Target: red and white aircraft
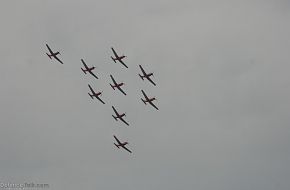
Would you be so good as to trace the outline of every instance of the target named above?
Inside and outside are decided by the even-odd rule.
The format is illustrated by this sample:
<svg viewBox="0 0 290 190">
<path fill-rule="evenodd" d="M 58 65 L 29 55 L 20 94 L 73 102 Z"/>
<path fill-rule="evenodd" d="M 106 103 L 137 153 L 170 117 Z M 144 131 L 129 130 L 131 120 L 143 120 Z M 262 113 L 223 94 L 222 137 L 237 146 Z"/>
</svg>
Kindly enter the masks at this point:
<svg viewBox="0 0 290 190">
<path fill-rule="evenodd" d="M 81 69 L 86 75 L 88 71 L 88 73 L 89 73 L 97 79 L 99 78 L 91 71 L 95 69 L 94 65 L 93 67 L 88 67 L 82 58 L 81 60 L 85 68 L 83 69 L 82 67 Z"/>
<path fill-rule="evenodd" d="M 125 113 L 119 114 L 115 108 L 114 107 L 113 105 L 112 107 L 113 109 L 116 115 L 117 116 L 112 115 L 115 120 L 117 121 L 117 119 L 121 120 L 123 122 L 127 125 L 129 126 L 129 124 L 122 118 L 127 114 Z"/>
<path fill-rule="evenodd" d="M 145 98 L 145 100 L 141 98 L 141 99 L 146 106 L 147 101 L 150 105 L 152 105 L 155 109 L 159 110 L 158 107 L 153 104 L 153 101 L 157 99 L 154 97 L 152 98 L 148 98 L 148 97 L 143 90 L 141 90 L 143 95 Z"/>
<path fill-rule="evenodd" d="M 102 102 L 104 105 L 105 103 L 102 99 L 101 100 L 99 96 L 103 93 L 102 92 L 98 92 L 96 93 L 88 83 L 88 87 L 90 88 L 92 94 L 88 93 L 91 98 L 94 99 L 95 96 L 100 102 Z"/>
<path fill-rule="evenodd" d="M 52 57 L 56 59 L 56 60 L 62 64 L 64 63 L 56 56 L 61 53 L 57 52 L 53 52 L 48 45 L 47 43 L 46 46 L 48 49 L 50 54 L 46 53 L 49 58 L 52 59 Z"/>
<path fill-rule="evenodd" d="M 111 48 L 113 52 L 115 57 L 112 57 L 111 55 L 112 60 L 116 63 L 116 61 L 118 61 L 122 64 L 127 68 L 129 67 L 121 60 L 126 57 L 125 55 L 119 56 L 118 55 L 114 49 L 113 48 L 112 46 Z"/>
<path fill-rule="evenodd" d="M 112 75 L 110 75 L 111 78 L 114 84 L 115 85 L 110 84 L 110 85 L 113 89 L 114 91 L 116 87 L 119 91 L 120 91 L 125 95 L 127 94 L 122 90 L 121 86 L 125 85 L 124 84 L 123 82 L 119 83 L 116 82 Z"/>
<path fill-rule="evenodd" d="M 118 148 L 122 147 L 124 149 L 131 153 L 132 153 L 127 147 L 126 149 L 126 145 L 130 143 L 126 142 L 123 142 L 123 143 L 119 141 L 119 140 L 114 134 L 114 137 L 118 144 L 114 143 L 114 145 Z"/>
<path fill-rule="evenodd" d="M 143 81 L 145 77 L 148 81 L 150 81 L 155 87 L 156 85 L 152 80 L 150 77 L 154 75 L 153 74 L 152 72 L 147 74 L 144 69 L 143 69 L 141 65 L 139 65 L 139 66 L 141 70 L 143 75 L 139 74 L 140 77 Z"/>
</svg>

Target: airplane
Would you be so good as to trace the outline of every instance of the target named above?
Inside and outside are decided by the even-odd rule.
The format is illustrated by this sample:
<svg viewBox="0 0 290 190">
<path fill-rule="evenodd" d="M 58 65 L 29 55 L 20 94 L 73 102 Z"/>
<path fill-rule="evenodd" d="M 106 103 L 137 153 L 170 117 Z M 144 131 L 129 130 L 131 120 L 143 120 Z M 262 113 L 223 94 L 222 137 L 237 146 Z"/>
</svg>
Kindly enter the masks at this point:
<svg viewBox="0 0 290 190">
<path fill-rule="evenodd" d="M 112 60 L 116 63 L 116 59 L 117 60 L 127 68 L 129 67 L 121 60 L 126 57 L 125 55 L 119 56 L 118 55 L 114 49 L 113 48 L 112 46 L 111 48 L 113 52 L 115 57 L 112 57 L 111 55 Z"/>
<path fill-rule="evenodd" d="M 104 105 L 105 103 L 102 99 L 101 100 L 99 96 L 103 93 L 101 92 L 96 93 L 88 83 L 88 87 L 90 88 L 92 94 L 88 93 L 91 98 L 94 99 L 95 96 L 100 102 L 102 102 Z"/>
<path fill-rule="evenodd" d="M 140 74 L 138 74 L 143 81 L 145 77 L 148 81 L 150 81 L 155 87 L 156 85 L 152 80 L 150 77 L 151 76 L 153 76 L 153 73 L 149 73 L 147 74 L 144 69 L 143 69 L 141 65 L 139 65 L 140 68 L 143 74 L 143 76 Z"/>
<path fill-rule="evenodd" d="M 122 90 L 121 86 L 122 86 L 125 84 L 122 82 L 118 84 L 115 80 L 111 74 L 110 76 L 111 78 L 114 84 L 115 85 L 110 84 L 110 85 L 113 89 L 114 91 L 116 87 L 117 89 L 118 87 L 118 91 L 119 90 L 125 95 L 127 94 Z"/>
<path fill-rule="evenodd" d="M 126 142 L 121 143 L 118 138 L 114 135 L 114 137 L 118 144 L 114 143 L 114 145 L 118 148 L 122 147 L 124 149 L 131 153 L 132 153 L 127 147 L 126 149 L 126 145 L 130 143 Z"/>
<path fill-rule="evenodd" d="M 62 64 L 64 63 L 56 56 L 61 53 L 57 52 L 53 52 L 48 45 L 47 43 L 46 46 L 48 49 L 50 53 L 51 54 L 46 53 L 49 58 L 52 59 L 52 56 L 54 58 Z"/>
<path fill-rule="evenodd" d="M 124 115 L 125 117 L 126 113 L 119 114 L 115 108 L 114 107 L 113 105 L 112 107 L 113 109 L 116 115 L 117 116 L 112 115 L 115 120 L 117 121 L 117 119 L 121 120 L 123 122 L 127 125 L 129 126 L 129 125 L 123 118 Z"/>
<path fill-rule="evenodd" d="M 82 67 L 81 69 L 86 75 L 87 73 L 88 72 L 97 79 L 99 78 L 91 71 L 95 69 L 95 67 L 94 66 L 89 68 L 86 64 L 82 58 L 81 60 L 85 68 L 83 69 Z"/>
<path fill-rule="evenodd" d="M 157 99 L 155 97 L 151 98 L 148 98 L 148 97 L 143 90 L 141 90 L 143 95 L 144 95 L 144 96 L 146 100 L 145 100 L 141 98 L 141 99 L 146 106 L 146 104 L 147 102 L 152 105 L 152 106 L 158 110 L 159 110 L 153 103 L 154 99 L 155 100 Z"/>
</svg>

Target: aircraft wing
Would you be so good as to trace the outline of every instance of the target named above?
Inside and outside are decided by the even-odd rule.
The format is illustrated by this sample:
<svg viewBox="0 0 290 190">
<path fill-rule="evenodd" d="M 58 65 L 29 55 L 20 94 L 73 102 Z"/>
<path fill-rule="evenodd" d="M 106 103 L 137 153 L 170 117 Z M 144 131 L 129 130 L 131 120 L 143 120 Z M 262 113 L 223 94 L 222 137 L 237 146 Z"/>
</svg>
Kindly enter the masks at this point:
<svg viewBox="0 0 290 190">
<path fill-rule="evenodd" d="M 150 77 L 146 77 L 155 87 L 156 85 L 152 80 Z"/>
<path fill-rule="evenodd" d="M 118 90 L 119 89 L 125 96 L 126 94 L 122 89 L 120 86 L 117 86 Z"/>
<path fill-rule="evenodd" d="M 105 102 L 97 96 L 97 99 L 104 104 L 105 104 Z"/>
<path fill-rule="evenodd" d="M 88 67 L 82 58 L 81 60 L 86 70 L 88 70 Z"/>
<path fill-rule="evenodd" d="M 127 68 L 129 67 L 121 60 L 123 59 L 118 59 L 118 61 L 122 64 Z"/>
<path fill-rule="evenodd" d="M 90 85 L 88 84 L 89 87 L 92 93 L 94 94 L 94 91 Z"/>
<path fill-rule="evenodd" d="M 114 54 L 115 58 L 118 58 L 118 56 L 114 49 L 113 48 L 112 46 L 111 48 Z"/>
<path fill-rule="evenodd" d="M 131 153 L 132 153 L 129 149 L 124 146 L 121 146 L 121 147 Z"/>
<path fill-rule="evenodd" d="M 157 106 L 152 103 L 154 102 L 150 101 L 149 103 L 156 109 L 159 110 Z"/>
<path fill-rule="evenodd" d="M 56 56 L 53 56 L 54 58 L 62 64 L 64 63 Z"/>
<path fill-rule="evenodd" d="M 114 107 L 113 105 L 112 107 L 114 111 L 117 116 L 119 115 L 117 111 Z"/>
<path fill-rule="evenodd" d="M 140 64 L 139 66 L 143 74 L 143 75 L 147 75 L 146 74 L 144 70 Z"/>
<path fill-rule="evenodd" d="M 122 117 L 118 118 L 127 125 L 129 126 L 129 125 Z"/>
<path fill-rule="evenodd" d="M 47 43 L 46 46 L 48 49 L 51 55 L 52 53 L 53 55 L 53 53 L 49 46 L 48 45 Z"/>
<path fill-rule="evenodd" d="M 115 135 L 114 136 L 115 140 L 119 143 L 117 144 L 122 144 Z"/>
<path fill-rule="evenodd" d="M 115 85 L 117 84 L 115 80 L 111 74 L 110 76 L 112 80 Z"/>
<path fill-rule="evenodd" d="M 144 91 L 142 89 L 141 91 L 143 95 L 146 99 L 147 101 L 148 99 L 148 98 Z"/>
<path fill-rule="evenodd" d="M 99 78 L 90 70 L 89 69 L 89 73 L 97 79 Z"/>
</svg>

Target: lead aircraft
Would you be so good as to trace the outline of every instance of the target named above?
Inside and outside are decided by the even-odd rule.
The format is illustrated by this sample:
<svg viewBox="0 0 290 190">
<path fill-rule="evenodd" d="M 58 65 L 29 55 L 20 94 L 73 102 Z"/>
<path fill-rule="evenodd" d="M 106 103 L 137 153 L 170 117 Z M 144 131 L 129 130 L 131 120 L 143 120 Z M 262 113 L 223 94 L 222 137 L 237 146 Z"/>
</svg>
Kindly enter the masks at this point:
<svg viewBox="0 0 290 190">
<path fill-rule="evenodd" d="M 122 142 L 124 143 L 120 142 L 120 141 L 114 134 L 114 137 L 118 144 L 114 143 L 114 145 L 118 148 L 122 147 L 124 149 L 131 153 L 132 153 L 131 150 L 130 150 L 125 146 L 130 143 L 126 142 Z"/>
</svg>

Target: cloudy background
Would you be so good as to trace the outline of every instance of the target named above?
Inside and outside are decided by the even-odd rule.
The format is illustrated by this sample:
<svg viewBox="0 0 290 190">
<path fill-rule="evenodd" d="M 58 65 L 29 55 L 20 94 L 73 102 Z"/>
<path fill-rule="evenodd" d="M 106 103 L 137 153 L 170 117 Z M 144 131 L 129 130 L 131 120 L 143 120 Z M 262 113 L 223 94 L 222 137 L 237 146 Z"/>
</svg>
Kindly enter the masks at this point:
<svg viewBox="0 0 290 190">
<path fill-rule="evenodd" d="M 244 1 L 226 0 L 152 0 L 140 1 L 124 0 L 120 1 L 106 0 L 28 0 L 24 1 L 2 0 L 0 4 L 0 93 L 0 183 L 47 183 L 54 190 L 102 189 L 141 190 L 154 189 L 174 190 L 178 189 L 213 190 L 284 190 L 290 188 L 290 118 L 290 79 L 289 75 L 290 65 L 290 0 L 248 0 Z M 151 96 L 156 96 L 159 111 L 140 102 L 142 88 Z M 111 45 L 121 54 L 127 55 L 126 61 L 129 69 L 111 61 Z M 99 81 L 81 72 L 81 57 L 90 65 L 95 65 Z M 139 63 L 145 70 L 154 72 L 155 87 L 137 76 Z M 129 94 L 125 96 L 109 87 L 111 73 L 117 80 L 125 82 L 124 90 Z M 89 98 L 87 84 L 91 84 L 95 90 L 103 90 L 104 105 Z M 129 127 L 112 119 L 112 104 L 121 112 L 126 112 Z M 128 142 L 133 154 L 117 149 L 113 144 L 113 134 Z M 62 65 L 46 56 L 46 42 L 55 51 L 61 52 Z"/>
</svg>

